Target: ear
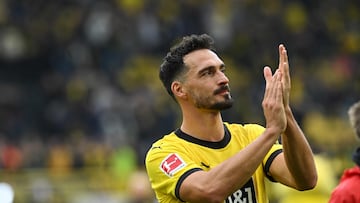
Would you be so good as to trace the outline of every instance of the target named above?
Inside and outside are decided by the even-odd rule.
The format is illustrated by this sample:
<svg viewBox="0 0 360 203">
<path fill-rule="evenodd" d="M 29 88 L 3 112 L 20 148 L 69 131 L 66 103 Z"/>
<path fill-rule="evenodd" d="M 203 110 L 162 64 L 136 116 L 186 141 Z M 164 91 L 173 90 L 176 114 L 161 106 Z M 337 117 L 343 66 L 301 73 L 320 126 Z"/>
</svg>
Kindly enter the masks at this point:
<svg viewBox="0 0 360 203">
<path fill-rule="evenodd" d="M 175 97 L 179 97 L 180 98 L 185 99 L 187 98 L 187 94 L 184 90 L 183 84 L 181 82 L 177 81 L 173 81 L 171 85 L 171 89 Z"/>
</svg>

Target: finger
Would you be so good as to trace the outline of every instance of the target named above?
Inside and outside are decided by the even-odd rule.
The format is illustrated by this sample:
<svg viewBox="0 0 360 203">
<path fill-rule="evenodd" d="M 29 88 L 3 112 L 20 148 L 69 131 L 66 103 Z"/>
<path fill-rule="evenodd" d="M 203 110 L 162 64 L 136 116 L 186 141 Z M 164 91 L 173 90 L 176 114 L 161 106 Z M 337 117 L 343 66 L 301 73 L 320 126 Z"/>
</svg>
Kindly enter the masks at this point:
<svg viewBox="0 0 360 203">
<path fill-rule="evenodd" d="M 265 80 L 267 81 L 271 80 L 272 76 L 272 72 L 270 68 L 271 67 L 265 66 L 263 70 Z"/>
<path fill-rule="evenodd" d="M 275 101 L 279 102 L 281 99 L 281 101 L 283 100 L 282 95 L 282 84 L 281 80 L 282 78 L 282 74 L 280 70 L 278 68 L 274 74 L 272 83 L 273 83 L 272 91 L 271 91 L 273 98 L 274 96 Z"/>
<path fill-rule="evenodd" d="M 277 92 L 275 91 L 278 91 L 277 87 L 277 83 L 281 83 L 281 74 L 279 70 L 277 69 L 273 75 L 272 74 L 270 68 L 265 68 L 267 69 L 264 69 L 265 74 L 267 78 L 266 81 L 266 88 L 264 98 L 274 99 L 275 96 L 276 98 Z"/>
<path fill-rule="evenodd" d="M 288 60 L 287 53 L 285 46 L 282 44 L 280 44 L 279 47 L 279 67 L 277 68 L 282 69 L 283 69 L 283 65 L 288 64 Z"/>
<path fill-rule="evenodd" d="M 277 68 L 281 69 L 281 67 L 284 61 L 283 51 L 284 49 L 284 45 L 282 44 L 280 44 L 278 48 L 279 54 L 279 67 Z"/>
<path fill-rule="evenodd" d="M 285 77 L 289 75 L 289 67 L 288 58 L 287 51 L 284 45 L 281 44 L 280 47 L 281 45 L 281 69 L 282 71 L 285 75 Z"/>
<path fill-rule="evenodd" d="M 290 89 L 290 76 L 289 65 L 287 51 L 285 47 L 285 46 L 282 45 L 281 56 L 282 54 L 282 61 L 279 65 L 283 74 L 283 84 L 285 89 L 288 90 Z"/>
<path fill-rule="evenodd" d="M 280 80 L 276 80 L 275 86 L 274 90 L 275 88 L 275 96 L 276 102 L 284 103 L 283 102 L 283 97 L 282 84 Z M 281 77 L 280 75 L 279 77 Z"/>
<path fill-rule="evenodd" d="M 267 98 L 269 94 L 270 89 L 273 77 L 272 72 L 270 68 L 271 67 L 266 66 L 266 68 L 265 66 L 263 70 L 265 81 L 266 81 L 266 85 L 265 89 L 264 98 Z"/>
<path fill-rule="evenodd" d="M 275 83 L 283 81 L 282 80 L 282 72 L 278 69 L 277 69 L 274 74 L 273 77 L 274 84 Z"/>
</svg>

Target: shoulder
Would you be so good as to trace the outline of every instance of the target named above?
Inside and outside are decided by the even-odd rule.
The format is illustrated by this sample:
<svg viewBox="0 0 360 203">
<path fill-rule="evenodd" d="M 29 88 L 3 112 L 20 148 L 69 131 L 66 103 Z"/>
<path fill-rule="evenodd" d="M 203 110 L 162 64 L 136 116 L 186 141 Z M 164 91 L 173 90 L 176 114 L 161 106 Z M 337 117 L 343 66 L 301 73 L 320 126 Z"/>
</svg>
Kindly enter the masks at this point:
<svg viewBox="0 0 360 203">
<path fill-rule="evenodd" d="M 347 200 L 347 199 L 352 200 L 357 199 L 355 200 L 360 200 L 360 195 L 358 192 L 360 189 L 360 184 L 359 179 L 360 177 L 358 169 L 356 167 L 349 169 L 345 171 L 342 177 L 340 182 L 333 191 L 330 198 L 330 203 L 342 201 Z"/>
<path fill-rule="evenodd" d="M 232 134 L 237 133 L 245 134 L 246 135 L 252 137 L 256 137 L 263 133 L 263 132 L 265 129 L 264 127 L 258 124 L 243 124 L 231 123 L 225 122 L 225 124 L 229 130 Z"/>
<path fill-rule="evenodd" d="M 358 184 L 360 183 L 351 181 L 347 180 L 349 181 L 342 182 L 335 188 L 331 194 L 329 203 L 344 202 L 354 202 L 349 200 L 359 199 L 360 201 L 360 195 L 358 192 L 358 191 L 360 188 L 360 186 L 354 187 L 355 184 L 360 185 Z"/>
<path fill-rule="evenodd" d="M 155 154 L 159 152 L 166 151 L 170 150 L 171 151 L 179 145 L 178 143 L 181 141 L 176 135 L 174 132 L 171 132 L 171 133 L 164 136 L 160 139 L 154 142 L 151 146 L 147 153 L 147 157 L 148 156 L 155 153 Z"/>
<path fill-rule="evenodd" d="M 156 184 L 175 184 L 178 179 L 186 172 L 189 171 L 193 172 L 201 168 L 193 160 L 192 153 L 188 149 L 187 142 L 180 138 L 173 132 L 172 132 L 155 142 L 148 151 L 145 158 L 145 165 L 147 172 L 152 184 L 160 186 Z M 170 177 L 171 181 L 167 182 Z"/>
</svg>

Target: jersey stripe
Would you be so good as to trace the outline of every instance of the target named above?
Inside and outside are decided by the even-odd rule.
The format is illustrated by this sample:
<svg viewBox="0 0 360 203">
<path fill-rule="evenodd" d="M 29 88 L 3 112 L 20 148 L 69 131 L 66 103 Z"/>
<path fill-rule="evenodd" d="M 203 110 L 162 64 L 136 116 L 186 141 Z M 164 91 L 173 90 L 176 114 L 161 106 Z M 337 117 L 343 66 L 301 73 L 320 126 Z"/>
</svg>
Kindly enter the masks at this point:
<svg viewBox="0 0 360 203">
<path fill-rule="evenodd" d="M 176 185 L 175 192 L 176 197 L 183 202 L 184 202 L 180 197 L 180 187 L 183 182 L 185 179 L 187 177 L 193 173 L 199 171 L 203 170 L 200 168 L 194 168 L 192 169 L 191 169 L 185 172 L 179 179 Z"/>
<path fill-rule="evenodd" d="M 274 151 L 270 156 L 266 162 L 264 169 L 266 177 L 270 180 L 270 181 L 275 182 L 277 181 L 273 179 L 274 178 L 270 176 L 269 173 L 270 167 L 272 162 L 275 158 L 278 155 L 284 151 L 281 149 L 277 149 L 279 150 Z"/>
</svg>

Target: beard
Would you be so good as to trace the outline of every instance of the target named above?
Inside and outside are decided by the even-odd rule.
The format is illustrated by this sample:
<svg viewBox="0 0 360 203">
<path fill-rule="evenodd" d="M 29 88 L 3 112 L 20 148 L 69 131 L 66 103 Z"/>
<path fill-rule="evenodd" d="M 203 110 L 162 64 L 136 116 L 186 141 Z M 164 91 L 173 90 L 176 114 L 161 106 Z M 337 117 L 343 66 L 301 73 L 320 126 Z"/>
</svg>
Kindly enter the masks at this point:
<svg viewBox="0 0 360 203">
<path fill-rule="evenodd" d="M 209 106 L 209 109 L 216 110 L 225 110 L 231 108 L 233 105 L 234 101 L 231 96 L 230 94 L 224 96 L 225 100 L 221 102 L 217 102 Z"/>
<path fill-rule="evenodd" d="M 224 86 L 218 89 L 219 90 L 214 91 L 213 95 L 209 96 L 202 97 L 200 96 L 199 95 L 194 97 L 195 101 L 195 106 L 198 108 L 212 110 L 220 110 L 218 111 L 225 110 L 231 108 L 234 102 L 234 101 L 231 96 L 230 93 L 223 95 L 223 100 L 221 101 L 217 101 L 215 100 L 217 95 L 221 93 L 221 92 L 225 90 L 229 90 L 229 88 L 228 86 Z"/>
</svg>

